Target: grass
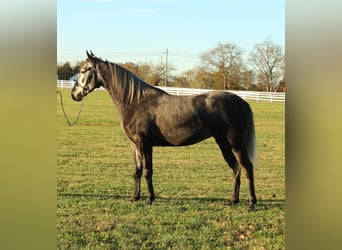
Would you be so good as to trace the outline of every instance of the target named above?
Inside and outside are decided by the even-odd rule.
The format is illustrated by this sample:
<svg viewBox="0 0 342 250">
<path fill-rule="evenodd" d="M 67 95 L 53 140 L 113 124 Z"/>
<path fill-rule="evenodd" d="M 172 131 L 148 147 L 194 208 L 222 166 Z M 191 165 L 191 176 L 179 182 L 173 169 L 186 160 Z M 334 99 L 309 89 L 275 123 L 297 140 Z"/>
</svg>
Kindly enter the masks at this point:
<svg viewBox="0 0 342 250">
<path fill-rule="evenodd" d="M 97 91 L 88 96 L 79 120 L 75 126 L 69 127 L 65 122 L 58 97 L 57 102 L 57 249 L 251 249 L 285 249 L 285 104 L 251 103 L 254 114 L 256 129 L 258 154 L 255 172 L 255 181 L 258 203 L 254 212 L 248 212 L 248 190 L 245 175 L 242 176 L 240 202 L 237 206 L 231 207 L 224 204 L 232 194 L 232 175 L 223 158 L 214 140 L 210 139 L 188 147 L 154 147 L 154 183 L 156 199 L 152 206 L 145 205 L 146 191 L 146 183 L 142 179 L 142 199 L 134 204 L 128 201 L 133 191 L 133 162 L 128 141 L 121 130 L 118 114 L 108 94 L 102 91 Z M 62 90 L 66 110 L 71 119 L 76 116 L 81 104 L 71 101 L 70 90 Z"/>
</svg>

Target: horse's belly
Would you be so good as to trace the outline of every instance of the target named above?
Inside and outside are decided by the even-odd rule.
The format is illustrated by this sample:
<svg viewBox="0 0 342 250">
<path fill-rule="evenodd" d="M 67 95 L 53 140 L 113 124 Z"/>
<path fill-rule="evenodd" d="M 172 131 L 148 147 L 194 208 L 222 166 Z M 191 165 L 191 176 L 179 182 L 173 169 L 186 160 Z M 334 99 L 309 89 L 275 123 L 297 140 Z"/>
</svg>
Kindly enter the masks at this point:
<svg viewBox="0 0 342 250">
<path fill-rule="evenodd" d="M 194 144 L 206 139 L 210 137 L 211 135 L 210 131 L 203 127 L 199 128 L 189 127 L 181 128 L 169 128 L 164 130 L 160 130 L 160 134 L 156 137 L 153 144 L 156 146 L 184 146 Z"/>
<path fill-rule="evenodd" d="M 171 99 L 175 102 L 172 103 L 168 102 L 165 105 L 161 104 L 156 112 L 155 116 L 156 134 L 158 134 L 154 141 L 154 145 L 182 146 L 186 145 L 190 145 L 206 139 L 211 136 L 211 132 L 206 123 L 203 122 L 198 113 L 194 107 L 192 103 L 192 99 L 188 97 L 184 98 L 177 98 L 175 97 Z"/>
</svg>

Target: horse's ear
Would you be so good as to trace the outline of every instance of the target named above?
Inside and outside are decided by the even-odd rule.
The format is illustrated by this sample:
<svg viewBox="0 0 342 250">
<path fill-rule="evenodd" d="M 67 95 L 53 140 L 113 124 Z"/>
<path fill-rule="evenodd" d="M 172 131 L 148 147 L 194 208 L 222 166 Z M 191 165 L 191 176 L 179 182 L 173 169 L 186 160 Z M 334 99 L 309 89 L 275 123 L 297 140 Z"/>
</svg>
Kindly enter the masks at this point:
<svg viewBox="0 0 342 250">
<path fill-rule="evenodd" d="M 94 62 L 94 60 L 98 59 L 96 57 L 90 49 L 90 54 L 87 50 L 86 52 L 87 56 L 89 60 L 89 61 Z"/>
</svg>

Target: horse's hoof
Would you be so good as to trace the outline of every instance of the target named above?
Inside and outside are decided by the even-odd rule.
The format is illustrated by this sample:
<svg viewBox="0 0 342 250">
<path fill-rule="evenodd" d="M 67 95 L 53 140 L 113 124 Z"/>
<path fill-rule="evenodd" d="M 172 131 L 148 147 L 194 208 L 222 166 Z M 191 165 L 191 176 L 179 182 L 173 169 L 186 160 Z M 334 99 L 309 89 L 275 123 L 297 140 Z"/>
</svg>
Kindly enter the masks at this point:
<svg viewBox="0 0 342 250">
<path fill-rule="evenodd" d="M 229 206 L 233 206 L 239 203 L 239 200 L 228 200 L 228 202 L 226 204 Z"/>
<path fill-rule="evenodd" d="M 151 196 L 147 198 L 146 203 L 148 205 L 152 205 L 152 204 L 155 199 L 154 193 L 152 196 L 151 194 Z"/>
<path fill-rule="evenodd" d="M 255 204 L 250 204 L 248 211 L 248 212 L 252 212 L 255 211 Z"/>
<path fill-rule="evenodd" d="M 247 211 L 251 212 L 249 211 L 254 211 L 255 210 L 255 206 L 257 202 L 257 199 L 255 198 L 253 199 L 251 199 L 249 205 L 249 210 Z"/>
<path fill-rule="evenodd" d="M 139 197 L 132 197 L 130 200 L 130 202 L 134 202 L 139 200 Z"/>
<path fill-rule="evenodd" d="M 152 203 L 153 201 L 149 199 L 146 200 L 146 205 L 152 205 Z"/>
</svg>

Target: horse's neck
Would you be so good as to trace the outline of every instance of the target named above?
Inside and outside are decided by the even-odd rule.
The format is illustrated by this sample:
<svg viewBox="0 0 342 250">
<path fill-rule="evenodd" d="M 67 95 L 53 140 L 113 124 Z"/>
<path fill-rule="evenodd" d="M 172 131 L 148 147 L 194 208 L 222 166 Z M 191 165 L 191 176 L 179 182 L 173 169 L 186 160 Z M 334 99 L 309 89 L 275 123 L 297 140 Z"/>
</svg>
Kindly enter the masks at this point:
<svg viewBox="0 0 342 250">
<path fill-rule="evenodd" d="M 116 81 L 116 75 L 115 68 L 117 66 L 111 63 L 108 63 L 108 65 L 106 65 L 107 69 L 103 71 L 105 72 L 103 79 L 104 83 L 103 86 L 107 91 L 109 94 L 119 113 L 121 117 L 123 116 L 126 104 L 122 103 L 117 95 L 118 95 L 117 87 L 115 83 Z"/>
<path fill-rule="evenodd" d="M 123 110 L 123 105 L 121 101 L 119 99 L 117 95 L 117 93 L 115 87 L 112 83 L 110 83 L 105 87 L 109 94 L 112 100 L 119 111 L 121 112 L 122 108 Z"/>
<path fill-rule="evenodd" d="M 151 87 L 147 84 L 143 86 L 135 86 L 138 87 L 133 89 L 122 91 L 124 90 L 120 88 L 126 88 L 125 84 L 132 84 L 131 80 L 125 79 L 120 79 L 120 73 L 124 73 L 123 75 L 128 78 L 133 77 L 135 78 L 135 75 L 121 67 L 111 63 L 109 63 L 105 76 L 105 87 L 109 93 L 115 105 L 121 116 L 125 115 L 125 110 L 129 109 L 130 105 L 137 105 L 146 98 L 144 91 L 145 92 L 148 88 L 148 98 L 152 98 L 152 96 L 160 96 L 162 93 L 162 91 Z M 124 82 L 118 82 L 122 80 Z M 130 92 L 124 92 L 128 90 Z M 144 83 L 139 83 L 140 84 L 146 84 Z"/>
</svg>

